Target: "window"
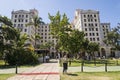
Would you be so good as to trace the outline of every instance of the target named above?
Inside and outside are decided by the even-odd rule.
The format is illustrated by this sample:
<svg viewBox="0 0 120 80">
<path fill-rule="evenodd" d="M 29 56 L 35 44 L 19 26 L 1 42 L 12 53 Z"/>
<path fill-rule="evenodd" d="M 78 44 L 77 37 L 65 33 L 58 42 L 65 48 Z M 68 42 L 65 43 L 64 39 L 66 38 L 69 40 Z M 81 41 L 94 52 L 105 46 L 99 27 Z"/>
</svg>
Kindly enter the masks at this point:
<svg viewBox="0 0 120 80">
<path fill-rule="evenodd" d="M 40 41 L 43 42 L 43 40 Z"/>
<path fill-rule="evenodd" d="M 94 33 L 91 34 L 94 36 Z"/>
<path fill-rule="evenodd" d="M 18 16 L 21 17 L 21 15 Z"/>
<path fill-rule="evenodd" d="M 88 34 L 91 36 L 91 33 Z"/>
<path fill-rule="evenodd" d="M 87 31 L 87 28 L 85 28 L 85 31 Z"/>
<path fill-rule="evenodd" d="M 17 15 L 15 15 L 15 18 L 17 18 Z"/>
<path fill-rule="evenodd" d="M 26 22 L 28 22 L 27 18 L 25 21 Z"/>
<path fill-rule="evenodd" d="M 20 19 L 17 21 L 20 22 Z"/>
<path fill-rule="evenodd" d="M 21 21 L 23 22 L 23 18 Z"/>
<path fill-rule="evenodd" d="M 83 16 L 86 17 L 86 15 Z"/>
<path fill-rule="evenodd" d="M 92 31 L 94 31 L 94 28 L 92 28 Z"/>
<path fill-rule="evenodd" d="M 100 36 L 98 35 L 100 34 L 96 33 L 97 36 Z"/>
<path fill-rule="evenodd" d="M 96 15 L 93 16 L 96 17 Z"/>
<path fill-rule="evenodd" d="M 84 25 L 85 26 L 87 26 L 86 22 Z"/>
<path fill-rule="evenodd" d="M 99 38 L 97 38 L 97 41 L 99 41 Z"/>
<path fill-rule="evenodd" d="M 88 36 L 87 32 L 85 35 L 86 36 Z"/>
<path fill-rule="evenodd" d="M 28 15 L 26 15 L 26 18 L 28 18 Z"/>
<path fill-rule="evenodd" d="M 98 28 L 96 28 L 96 31 L 98 31 Z"/>
<path fill-rule="evenodd" d="M 45 42 L 47 42 L 46 39 Z"/>
<path fill-rule="evenodd" d="M 43 33 L 40 34 L 43 35 Z"/>
<path fill-rule="evenodd" d="M 24 32 L 27 32 L 27 29 L 24 29 Z"/>
<path fill-rule="evenodd" d="M 86 19 L 84 19 L 84 22 L 86 22 Z"/>
<path fill-rule="evenodd" d="M 14 24 L 14 27 L 16 27 L 16 24 Z"/>
<path fill-rule="evenodd" d="M 89 18 L 89 15 L 88 16 Z"/>
<path fill-rule="evenodd" d="M 95 22 L 97 22 L 97 19 L 95 19 Z"/>
<path fill-rule="evenodd" d="M 20 24 L 18 24 L 18 27 L 20 27 Z"/>
<path fill-rule="evenodd" d="M 21 27 L 23 27 L 23 24 L 21 24 Z"/>
<path fill-rule="evenodd" d="M 97 26 L 97 23 L 94 25 Z"/>
<path fill-rule="evenodd" d="M 91 31 L 91 28 L 89 28 L 89 31 Z"/>
<path fill-rule="evenodd" d="M 14 21 L 15 22 L 17 22 L 16 18 Z"/>
<path fill-rule="evenodd" d="M 93 41 L 95 41 L 95 38 L 93 38 Z"/>
<path fill-rule="evenodd" d="M 47 35 L 47 33 L 44 34 Z"/>
<path fill-rule="evenodd" d="M 90 38 L 90 41 L 92 41 L 92 38 Z"/>
<path fill-rule="evenodd" d="M 93 26 L 93 23 L 91 23 L 91 26 Z"/>
<path fill-rule="evenodd" d="M 88 25 L 91 26 L 91 24 Z"/>
<path fill-rule="evenodd" d="M 93 20 L 94 19 L 91 19 L 91 23 Z"/>
<path fill-rule="evenodd" d="M 89 16 L 92 17 L 92 15 Z"/>
</svg>

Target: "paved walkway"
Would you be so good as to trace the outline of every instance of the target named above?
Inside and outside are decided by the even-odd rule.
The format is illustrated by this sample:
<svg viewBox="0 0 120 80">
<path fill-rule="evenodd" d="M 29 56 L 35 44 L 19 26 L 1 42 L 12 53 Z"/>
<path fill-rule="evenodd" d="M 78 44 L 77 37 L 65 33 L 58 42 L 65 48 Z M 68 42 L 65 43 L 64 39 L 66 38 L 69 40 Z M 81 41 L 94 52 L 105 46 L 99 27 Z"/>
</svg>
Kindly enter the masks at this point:
<svg viewBox="0 0 120 80">
<path fill-rule="evenodd" d="M 53 60 L 49 63 L 44 63 L 38 66 L 31 68 L 27 70 L 12 77 L 6 80 L 60 80 L 59 69 L 59 65 L 57 60 Z"/>
</svg>

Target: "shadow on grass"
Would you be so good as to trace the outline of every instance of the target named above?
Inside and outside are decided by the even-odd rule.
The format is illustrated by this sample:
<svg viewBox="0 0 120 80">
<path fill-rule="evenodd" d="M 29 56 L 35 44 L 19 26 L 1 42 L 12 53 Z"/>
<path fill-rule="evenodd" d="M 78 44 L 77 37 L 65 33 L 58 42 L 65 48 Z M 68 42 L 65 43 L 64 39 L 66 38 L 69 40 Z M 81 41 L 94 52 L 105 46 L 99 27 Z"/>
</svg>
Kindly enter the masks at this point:
<svg viewBox="0 0 120 80">
<path fill-rule="evenodd" d="M 78 74 L 70 73 L 66 74 L 72 76 L 78 76 Z"/>
</svg>

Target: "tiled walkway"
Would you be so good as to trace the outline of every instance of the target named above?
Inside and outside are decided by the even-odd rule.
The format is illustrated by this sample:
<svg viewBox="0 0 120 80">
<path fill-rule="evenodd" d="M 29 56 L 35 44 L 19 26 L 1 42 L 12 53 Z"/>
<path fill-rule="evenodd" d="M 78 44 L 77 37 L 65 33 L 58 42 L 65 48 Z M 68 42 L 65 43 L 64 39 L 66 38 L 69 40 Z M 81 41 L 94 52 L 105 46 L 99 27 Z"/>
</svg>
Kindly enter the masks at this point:
<svg viewBox="0 0 120 80">
<path fill-rule="evenodd" d="M 58 61 L 57 60 L 53 60 L 49 63 L 43 63 L 43 64 L 30 69 L 22 73 L 20 73 L 6 80 L 60 80 L 59 67 Z"/>
</svg>

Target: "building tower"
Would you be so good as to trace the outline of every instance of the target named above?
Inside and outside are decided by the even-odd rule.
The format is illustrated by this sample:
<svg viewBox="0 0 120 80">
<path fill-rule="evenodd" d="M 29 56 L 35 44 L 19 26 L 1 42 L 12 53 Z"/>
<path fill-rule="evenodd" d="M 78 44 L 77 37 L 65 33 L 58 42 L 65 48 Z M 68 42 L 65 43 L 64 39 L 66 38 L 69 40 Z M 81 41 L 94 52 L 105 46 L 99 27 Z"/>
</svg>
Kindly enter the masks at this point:
<svg viewBox="0 0 120 80">
<path fill-rule="evenodd" d="M 13 25 L 14 27 L 19 29 L 21 32 L 21 34 L 27 34 L 31 40 L 32 41 L 28 41 L 25 43 L 32 43 L 33 46 L 34 44 L 34 39 L 33 39 L 35 32 L 34 26 L 32 25 L 27 26 L 27 24 L 33 21 L 33 17 L 36 16 L 38 16 L 38 11 L 35 9 L 31 9 L 28 11 L 24 10 L 12 11 L 11 14 L 12 14 L 11 19 L 13 23 Z"/>
<path fill-rule="evenodd" d="M 85 35 L 85 38 L 89 40 L 91 42 L 95 42 L 99 44 L 101 49 L 100 50 L 100 55 L 99 52 L 97 56 L 109 56 L 110 50 L 107 48 L 110 47 L 106 45 L 103 40 L 104 40 L 107 35 L 107 34 L 110 30 L 110 23 L 100 23 L 99 11 L 91 10 L 87 10 L 77 9 L 75 12 L 75 16 L 73 21 L 72 23 L 74 24 L 74 28 L 79 30 L 80 31 L 84 31 Z"/>
</svg>

